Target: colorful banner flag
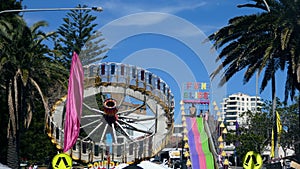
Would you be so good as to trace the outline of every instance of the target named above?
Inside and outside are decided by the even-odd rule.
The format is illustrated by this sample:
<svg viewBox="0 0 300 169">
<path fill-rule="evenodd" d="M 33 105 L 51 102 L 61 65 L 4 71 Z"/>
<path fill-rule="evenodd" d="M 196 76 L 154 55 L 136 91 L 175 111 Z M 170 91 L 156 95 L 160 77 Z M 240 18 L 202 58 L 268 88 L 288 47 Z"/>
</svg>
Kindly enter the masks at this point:
<svg viewBox="0 0 300 169">
<path fill-rule="evenodd" d="M 82 65 L 79 58 L 75 51 L 72 56 L 72 60 L 68 87 L 68 93 L 66 105 L 66 111 L 64 129 L 64 148 L 63 152 L 65 152 L 69 150 L 75 144 L 79 134 L 80 130 L 80 122 L 82 110 L 83 97 L 84 85 L 83 86 L 84 75 Z"/>
<path fill-rule="evenodd" d="M 239 124 L 237 119 L 235 124 L 236 130 L 236 135 L 239 136 L 240 134 L 240 130 L 239 132 L 240 128 L 239 130 Z M 239 146 L 239 142 L 240 143 L 237 139 L 235 142 L 235 147 Z"/>
<path fill-rule="evenodd" d="M 275 142 L 274 129 L 272 129 L 271 138 L 271 148 L 270 157 L 273 158 L 274 158 L 275 154 L 275 145 L 276 143 Z"/>
<path fill-rule="evenodd" d="M 276 110 L 276 117 L 277 131 L 279 135 L 280 135 L 282 131 L 282 128 L 281 119 L 279 114 Z"/>
<path fill-rule="evenodd" d="M 236 135 L 240 135 L 239 128 L 239 124 L 237 119 L 235 124 L 236 130 Z"/>
<path fill-rule="evenodd" d="M 273 130 L 272 128 L 271 143 L 271 151 L 270 156 L 274 158 L 275 156 L 275 149 L 279 147 L 280 137 L 282 130 L 282 126 L 280 116 L 278 112 L 276 110 L 275 120 L 275 124 Z M 277 147 L 276 145 L 277 143 Z"/>
</svg>

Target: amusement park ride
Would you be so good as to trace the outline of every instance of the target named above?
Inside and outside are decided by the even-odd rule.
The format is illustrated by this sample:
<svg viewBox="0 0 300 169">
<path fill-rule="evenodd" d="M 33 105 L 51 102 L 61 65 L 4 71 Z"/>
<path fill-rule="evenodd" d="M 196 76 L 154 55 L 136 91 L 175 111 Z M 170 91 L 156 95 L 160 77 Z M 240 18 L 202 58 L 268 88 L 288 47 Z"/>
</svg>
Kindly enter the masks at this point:
<svg viewBox="0 0 300 169">
<path fill-rule="evenodd" d="M 159 152 L 167 143 L 168 139 L 172 134 L 174 125 L 174 97 L 169 87 L 161 78 L 150 72 L 134 65 L 128 65 L 120 63 L 102 63 L 98 65 L 84 66 L 84 72 L 85 76 L 84 83 L 84 93 L 83 108 L 81 120 L 81 131 L 76 143 L 68 153 L 76 160 L 80 160 L 84 162 L 100 161 L 107 160 L 123 162 L 129 162 L 138 159 L 148 158 L 153 156 Z M 56 102 L 47 118 L 46 124 L 51 141 L 55 144 L 58 149 L 62 149 L 64 141 L 64 123 L 66 96 Z"/>
</svg>

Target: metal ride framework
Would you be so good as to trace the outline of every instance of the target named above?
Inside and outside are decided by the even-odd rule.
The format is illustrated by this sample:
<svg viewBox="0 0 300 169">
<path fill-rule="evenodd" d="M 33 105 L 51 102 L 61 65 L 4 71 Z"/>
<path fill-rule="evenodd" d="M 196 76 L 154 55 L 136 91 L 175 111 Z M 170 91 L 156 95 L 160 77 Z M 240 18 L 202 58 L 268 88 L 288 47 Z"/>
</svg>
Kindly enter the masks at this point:
<svg viewBox="0 0 300 169">
<path fill-rule="evenodd" d="M 84 100 L 81 121 L 81 132 L 76 144 L 68 153 L 76 160 L 87 162 L 108 160 L 122 162 L 128 162 L 140 159 L 152 157 L 160 151 L 167 143 L 173 131 L 174 123 L 174 97 L 168 85 L 159 77 L 152 73 L 137 66 L 118 63 L 102 63 L 99 65 L 92 65 L 84 66 L 84 72 L 85 76 L 84 83 Z M 58 149 L 62 149 L 64 140 L 64 120 L 66 96 L 56 102 L 48 116 L 46 124 L 48 135 L 51 139 Z"/>
</svg>

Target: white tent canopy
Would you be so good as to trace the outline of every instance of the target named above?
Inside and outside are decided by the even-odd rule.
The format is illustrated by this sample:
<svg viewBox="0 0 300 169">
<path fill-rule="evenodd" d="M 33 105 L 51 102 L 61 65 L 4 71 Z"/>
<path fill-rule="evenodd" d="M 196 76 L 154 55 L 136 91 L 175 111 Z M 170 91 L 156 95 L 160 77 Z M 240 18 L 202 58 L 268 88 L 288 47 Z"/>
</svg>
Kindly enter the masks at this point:
<svg viewBox="0 0 300 169">
<path fill-rule="evenodd" d="M 128 166 L 128 164 L 122 163 L 123 164 L 119 164 L 119 165 L 114 168 L 116 169 L 122 169 Z"/>
<path fill-rule="evenodd" d="M 148 161 L 143 161 L 139 164 L 137 165 L 141 167 L 144 169 L 167 169 L 167 168 L 161 165 Z"/>
<path fill-rule="evenodd" d="M 165 166 L 161 165 L 148 161 L 144 161 L 140 162 L 137 166 L 142 167 L 144 169 L 168 169 L 168 167 L 163 167 Z M 119 164 L 119 165 L 114 168 L 116 169 L 122 169 L 128 166 L 128 164 Z"/>
</svg>

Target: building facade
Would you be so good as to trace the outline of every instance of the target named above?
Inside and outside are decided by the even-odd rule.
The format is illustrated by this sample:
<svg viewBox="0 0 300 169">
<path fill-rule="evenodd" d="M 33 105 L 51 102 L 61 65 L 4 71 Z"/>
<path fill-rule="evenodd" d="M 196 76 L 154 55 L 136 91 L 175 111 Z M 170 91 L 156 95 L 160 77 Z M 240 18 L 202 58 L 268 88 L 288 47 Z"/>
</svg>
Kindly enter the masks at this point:
<svg viewBox="0 0 300 169">
<path fill-rule="evenodd" d="M 261 98 L 257 96 L 250 96 L 246 94 L 240 93 L 235 93 L 237 94 L 232 94 L 228 97 L 223 99 L 223 101 L 221 104 L 221 111 L 222 117 L 224 120 L 225 125 L 226 125 L 228 130 L 231 130 L 236 131 L 237 121 L 239 125 L 242 125 L 246 123 L 247 117 L 245 116 L 242 118 L 240 117 L 242 113 L 249 111 L 254 112 L 260 111 L 262 103 Z"/>
</svg>

